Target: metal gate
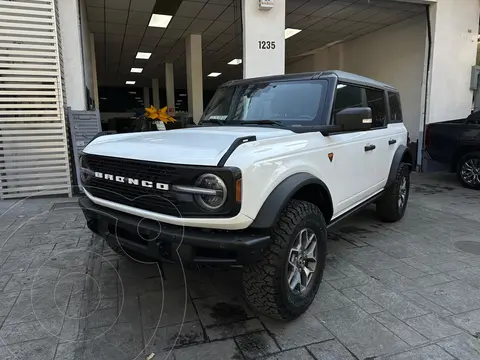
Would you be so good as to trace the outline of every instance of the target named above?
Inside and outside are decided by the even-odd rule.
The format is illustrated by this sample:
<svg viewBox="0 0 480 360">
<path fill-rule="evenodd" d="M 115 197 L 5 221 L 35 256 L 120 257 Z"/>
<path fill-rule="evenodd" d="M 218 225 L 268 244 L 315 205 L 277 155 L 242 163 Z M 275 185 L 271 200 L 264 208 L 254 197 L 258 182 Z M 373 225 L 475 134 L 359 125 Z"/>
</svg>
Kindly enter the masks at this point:
<svg viewBox="0 0 480 360">
<path fill-rule="evenodd" d="M 72 161 L 72 165 L 75 169 L 76 177 L 76 184 L 79 188 L 77 190 L 82 191 L 80 187 L 81 182 L 80 179 L 80 170 L 78 161 L 79 155 L 86 145 L 102 130 L 100 114 L 98 109 L 93 111 L 73 111 L 68 107 L 68 115 L 70 131 L 74 161 Z"/>
<path fill-rule="evenodd" d="M 61 44 L 57 9 L 55 0 L 0 0 L 0 199 L 16 198 L 40 195 L 65 194 L 71 196 L 71 180 L 68 153 L 67 132 L 65 118 Z"/>
</svg>

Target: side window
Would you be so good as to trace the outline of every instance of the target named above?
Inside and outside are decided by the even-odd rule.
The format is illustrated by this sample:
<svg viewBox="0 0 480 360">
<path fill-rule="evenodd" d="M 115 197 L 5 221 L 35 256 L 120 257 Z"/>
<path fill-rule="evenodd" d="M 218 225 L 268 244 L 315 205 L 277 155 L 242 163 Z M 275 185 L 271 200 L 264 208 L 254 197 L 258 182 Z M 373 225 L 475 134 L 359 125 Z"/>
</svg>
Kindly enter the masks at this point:
<svg viewBox="0 0 480 360">
<path fill-rule="evenodd" d="M 372 108 L 372 128 L 377 128 L 381 127 L 386 126 L 387 122 L 387 109 L 386 105 L 385 92 L 381 90 L 371 89 L 366 89 L 366 94 L 368 107 Z"/>
<path fill-rule="evenodd" d="M 389 123 L 399 123 L 403 122 L 402 112 L 401 107 L 400 97 L 398 93 L 394 93 L 390 92 L 388 94 L 389 99 L 390 113 L 390 119 Z"/>
<path fill-rule="evenodd" d="M 338 84 L 337 87 L 334 108 L 333 114 L 334 116 L 334 124 L 335 122 L 335 115 L 340 111 L 347 108 L 354 107 L 360 107 L 364 106 L 362 96 L 362 88 L 355 86 L 343 84 Z"/>
</svg>

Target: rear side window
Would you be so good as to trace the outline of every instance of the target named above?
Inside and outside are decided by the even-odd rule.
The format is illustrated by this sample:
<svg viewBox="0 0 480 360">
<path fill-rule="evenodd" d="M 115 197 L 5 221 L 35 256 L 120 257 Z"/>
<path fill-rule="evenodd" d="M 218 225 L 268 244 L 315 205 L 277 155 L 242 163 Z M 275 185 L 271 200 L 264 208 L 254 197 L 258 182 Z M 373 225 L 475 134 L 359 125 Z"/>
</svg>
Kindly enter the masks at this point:
<svg viewBox="0 0 480 360">
<path fill-rule="evenodd" d="M 385 92 L 381 90 L 371 89 L 366 89 L 366 95 L 368 107 L 372 108 L 372 128 L 377 128 L 381 127 L 386 126 L 387 118 L 387 110 L 386 105 Z"/>
<path fill-rule="evenodd" d="M 400 97 L 398 93 L 389 92 L 388 94 L 390 111 L 390 119 L 389 123 L 399 123 L 403 122 L 402 112 L 401 107 Z"/>
</svg>

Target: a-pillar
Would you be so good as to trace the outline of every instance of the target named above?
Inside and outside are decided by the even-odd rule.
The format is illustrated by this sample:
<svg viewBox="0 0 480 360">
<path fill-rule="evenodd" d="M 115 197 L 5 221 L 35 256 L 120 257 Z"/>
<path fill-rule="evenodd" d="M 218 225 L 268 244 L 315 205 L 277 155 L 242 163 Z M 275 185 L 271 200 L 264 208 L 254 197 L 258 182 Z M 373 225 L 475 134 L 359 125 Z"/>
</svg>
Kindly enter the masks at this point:
<svg viewBox="0 0 480 360">
<path fill-rule="evenodd" d="M 148 87 L 144 87 L 143 89 L 144 107 L 145 107 L 147 108 L 151 106 L 150 97 L 150 88 Z"/>
<path fill-rule="evenodd" d="M 175 98 L 174 75 L 174 70 L 173 63 L 166 63 L 165 66 L 165 74 L 167 106 L 168 115 L 173 116 L 175 115 Z"/>
<path fill-rule="evenodd" d="M 243 78 L 249 78 L 261 76 L 278 75 L 285 73 L 285 4 L 286 0 L 276 0 L 271 9 L 259 9 L 259 1 L 246 0 L 242 0 L 243 32 Z"/>
<path fill-rule="evenodd" d="M 439 0 L 429 6 L 431 37 L 430 63 L 425 66 L 428 77 L 426 96 L 422 99 L 423 104 L 427 111 L 425 124 L 463 118 L 469 115 L 471 111 L 473 93 L 470 86 L 472 66 L 476 65 L 480 8 L 478 0 L 465 0 L 459 1 Z M 420 120 L 419 154 L 423 146 L 424 123 Z M 418 162 L 422 161 L 420 156 Z M 423 170 L 430 170 L 424 167 Z"/>
<path fill-rule="evenodd" d="M 158 109 L 160 108 L 160 104 L 159 87 L 159 82 L 158 78 L 154 78 L 153 80 L 152 78 L 152 93 L 153 97 L 152 102 L 154 107 Z"/>
<path fill-rule="evenodd" d="M 202 56 L 202 44 L 201 35 L 195 34 L 191 34 L 186 37 L 186 64 L 187 78 L 188 100 L 188 111 L 190 116 L 192 116 L 194 122 L 198 124 L 203 112 L 203 79 Z"/>
</svg>

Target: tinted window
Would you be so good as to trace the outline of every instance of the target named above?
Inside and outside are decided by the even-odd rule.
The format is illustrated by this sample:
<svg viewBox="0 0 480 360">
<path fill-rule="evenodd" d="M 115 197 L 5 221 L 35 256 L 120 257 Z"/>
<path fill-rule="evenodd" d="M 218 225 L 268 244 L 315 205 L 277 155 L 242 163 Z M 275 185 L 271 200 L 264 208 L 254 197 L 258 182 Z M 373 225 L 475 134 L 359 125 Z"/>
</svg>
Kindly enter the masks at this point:
<svg viewBox="0 0 480 360">
<path fill-rule="evenodd" d="M 390 123 L 398 123 L 403 122 L 402 112 L 401 107 L 400 97 L 398 93 L 393 93 L 389 92 L 388 94 L 389 98 L 390 114 Z"/>
<path fill-rule="evenodd" d="M 250 85 L 241 95 L 240 102 L 243 112 L 239 119 L 244 120 L 261 120 L 265 119 L 274 120 L 313 120 L 316 116 L 319 108 L 321 95 L 323 90 L 323 85 L 320 81 L 312 82 L 299 82 L 274 83 L 266 85 L 260 84 Z"/>
<path fill-rule="evenodd" d="M 339 84 L 337 87 L 336 98 L 335 96 L 334 114 L 346 108 L 355 107 L 360 107 L 364 106 L 362 98 L 362 89 L 359 87 L 348 85 L 343 84 Z"/>
<path fill-rule="evenodd" d="M 226 120 L 229 114 L 230 110 L 230 103 L 234 93 L 234 87 L 222 87 L 218 89 L 210 103 L 207 110 L 208 112 L 206 119 L 210 120 L 214 119 L 215 120 Z"/>
<path fill-rule="evenodd" d="M 385 97 L 385 92 L 381 90 L 366 89 L 366 94 L 368 107 L 372 108 L 372 128 L 382 127 L 386 125 L 387 115 L 387 111 Z"/>
<path fill-rule="evenodd" d="M 226 124 L 235 125 L 239 123 L 247 126 L 249 121 L 273 120 L 281 122 L 287 125 L 311 125 L 319 112 L 324 101 L 325 91 L 327 82 L 319 80 L 313 81 L 293 81 L 256 83 L 223 87 L 218 90 L 208 106 L 202 119 L 205 123 L 214 120 L 222 120 Z"/>
</svg>

